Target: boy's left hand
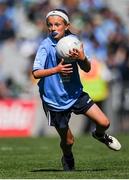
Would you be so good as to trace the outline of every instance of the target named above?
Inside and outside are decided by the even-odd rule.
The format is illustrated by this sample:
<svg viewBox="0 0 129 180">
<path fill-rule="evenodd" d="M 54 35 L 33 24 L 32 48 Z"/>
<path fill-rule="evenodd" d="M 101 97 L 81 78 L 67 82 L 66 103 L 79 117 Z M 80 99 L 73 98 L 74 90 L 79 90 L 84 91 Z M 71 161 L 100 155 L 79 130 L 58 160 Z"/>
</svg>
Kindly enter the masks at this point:
<svg viewBox="0 0 129 180">
<path fill-rule="evenodd" d="M 70 49 L 69 53 L 69 57 L 72 57 L 70 58 L 75 59 L 83 61 L 85 58 L 84 50 L 83 45 L 82 43 L 80 49 L 75 49 L 75 48 L 71 51 Z"/>
</svg>

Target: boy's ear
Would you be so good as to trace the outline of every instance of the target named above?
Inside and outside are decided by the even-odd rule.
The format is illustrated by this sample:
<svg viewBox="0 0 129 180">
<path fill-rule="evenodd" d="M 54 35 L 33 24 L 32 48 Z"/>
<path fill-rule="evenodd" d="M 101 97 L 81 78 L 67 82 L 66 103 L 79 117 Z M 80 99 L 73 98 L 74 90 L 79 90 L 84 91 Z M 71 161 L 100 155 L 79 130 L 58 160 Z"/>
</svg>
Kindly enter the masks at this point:
<svg viewBox="0 0 129 180">
<path fill-rule="evenodd" d="M 67 24 L 66 28 L 65 29 L 66 32 L 69 28 L 70 26 L 70 24 Z"/>
</svg>

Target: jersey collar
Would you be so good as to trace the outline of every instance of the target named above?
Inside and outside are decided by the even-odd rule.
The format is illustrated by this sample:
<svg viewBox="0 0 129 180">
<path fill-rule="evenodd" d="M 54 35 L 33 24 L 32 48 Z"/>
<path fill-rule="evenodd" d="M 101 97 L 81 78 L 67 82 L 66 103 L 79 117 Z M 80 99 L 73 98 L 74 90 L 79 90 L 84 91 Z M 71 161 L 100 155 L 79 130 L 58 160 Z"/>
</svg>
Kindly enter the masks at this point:
<svg viewBox="0 0 129 180">
<path fill-rule="evenodd" d="M 48 38 L 52 46 L 56 46 L 57 42 L 55 39 L 50 36 L 48 36 Z"/>
</svg>

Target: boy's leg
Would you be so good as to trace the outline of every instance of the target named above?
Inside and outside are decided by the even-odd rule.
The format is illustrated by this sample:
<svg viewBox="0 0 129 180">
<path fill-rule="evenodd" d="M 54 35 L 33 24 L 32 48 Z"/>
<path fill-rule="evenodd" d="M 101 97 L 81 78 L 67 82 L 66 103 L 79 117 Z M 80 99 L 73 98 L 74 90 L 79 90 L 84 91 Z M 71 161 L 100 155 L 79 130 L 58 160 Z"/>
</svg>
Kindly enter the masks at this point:
<svg viewBox="0 0 129 180">
<path fill-rule="evenodd" d="M 63 167 L 65 171 L 70 171 L 75 169 L 73 153 L 72 152 L 72 146 L 74 142 L 74 138 L 71 131 L 69 127 L 65 128 L 57 128 L 56 126 L 56 129 L 58 133 L 59 134 L 61 139 L 60 146 L 62 150 L 63 154 L 63 156 L 61 160 L 62 162 Z"/>
<path fill-rule="evenodd" d="M 50 126 L 54 126 L 56 129 L 61 139 L 60 146 L 62 150 L 63 154 L 62 160 L 62 164 L 65 171 L 69 171 L 74 170 L 74 159 L 72 151 L 72 146 L 74 142 L 74 138 L 70 129 L 68 126 L 69 118 L 70 120 L 71 113 L 70 111 L 66 111 L 60 112 L 52 111 L 48 109 L 44 102 L 43 103 L 43 107 L 46 115 L 49 121 L 48 122 Z"/>
<path fill-rule="evenodd" d="M 109 119 L 107 117 L 102 111 L 96 104 L 95 104 L 91 106 L 88 111 L 85 112 L 85 115 L 92 119 L 96 125 L 96 133 L 100 134 L 100 135 L 105 133 L 105 131 L 109 128 L 110 124 Z"/>
<path fill-rule="evenodd" d="M 117 151 L 121 149 L 121 145 L 117 139 L 116 138 L 105 133 L 105 131 L 109 128 L 110 124 L 109 119 L 107 117 L 96 104 L 95 104 L 91 106 L 87 112 L 85 112 L 85 115 L 92 119 L 95 122 L 96 126 L 96 130 L 92 133 L 93 137 L 107 145 L 110 149 L 115 150 Z"/>
<path fill-rule="evenodd" d="M 72 150 L 72 146 L 74 142 L 74 138 L 72 134 L 70 129 L 68 128 L 56 128 L 57 131 L 60 136 L 61 140 L 60 144 L 61 150 L 62 148 L 63 155 L 67 155 L 71 154 Z"/>
</svg>

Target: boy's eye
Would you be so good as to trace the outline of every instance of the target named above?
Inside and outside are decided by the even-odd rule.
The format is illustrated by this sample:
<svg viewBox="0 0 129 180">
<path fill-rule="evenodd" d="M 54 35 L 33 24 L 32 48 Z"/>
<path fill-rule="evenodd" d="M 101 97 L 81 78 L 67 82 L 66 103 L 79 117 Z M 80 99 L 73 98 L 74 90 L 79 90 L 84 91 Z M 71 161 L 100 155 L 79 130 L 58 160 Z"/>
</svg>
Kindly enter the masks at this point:
<svg viewBox="0 0 129 180">
<path fill-rule="evenodd" d="M 60 26 L 60 24 L 59 23 L 55 23 L 55 26 Z"/>
<path fill-rule="evenodd" d="M 49 23 L 46 25 L 49 27 L 51 27 L 51 24 Z"/>
<path fill-rule="evenodd" d="M 60 23 L 50 24 L 49 22 L 48 25 L 47 23 L 48 27 L 57 26 L 57 27 L 61 25 Z"/>
</svg>

